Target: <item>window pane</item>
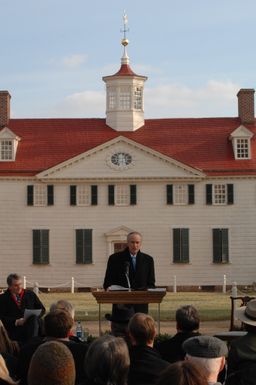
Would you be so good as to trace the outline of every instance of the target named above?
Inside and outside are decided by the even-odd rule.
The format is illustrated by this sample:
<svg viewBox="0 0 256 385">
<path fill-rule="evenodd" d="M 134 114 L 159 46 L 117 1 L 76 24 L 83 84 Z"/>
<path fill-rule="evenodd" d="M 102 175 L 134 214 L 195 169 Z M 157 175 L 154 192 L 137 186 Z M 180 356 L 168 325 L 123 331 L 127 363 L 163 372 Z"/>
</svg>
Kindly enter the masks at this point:
<svg viewBox="0 0 256 385">
<path fill-rule="evenodd" d="M 84 263 L 82 264 L 92 263 L 92 230 L 90 229 L 80 229 L 76 230 L 76 263 Z"/>
<path fill-rule="evenodd" d="M 33 263 L 36 264 L 48 264 L 49 262 L 49 230 L 33 230 Z"/>
<path fill-rule="evenodd" d="M 125 87 L 120 89 L 119 101 L 119 105 L 120 109 L 124 110 L 128 110 L 131 109 L 131 93 L 129 87 Z"/>
<path fill-rule="evenodd" d="M 125 205 L 129 205 L 130 201 L 130 190 L 129 185 L 116 185 L 115 192 L 115 204 L 120 206 Z"/>
<path fill-rule="evenodd" d="M 248 159 L 249 157 L 249 140 L 247 139 L 237 139 L 236 142 L 237 158 L 244 159 Z"/>
<path fill-rule="evenodd" d="M 81 185 L 77 186 L 77 204 L 81 206 L 86 205 L 90 205 L 90 196 L 91 190 L 90 186 L 86 185 Z"/>
<path fill-rule="evenodd" d="M 12 141 L 10 140 L 2 140 L 1 143 L 1 160 L 12 160 L 13 158 Z"/>
<path fill-rule="evenodd" d="M 46 206 L 47 202 L 47 186 L 43 185 L 34 185 L 34 206 Z"/>
<path fill-rule="evenodd" d="M 173 185 L 174 191 L 173 189 L 174 195 L 174 204 L 180 205 L 189 203 L 188 202 L 188 190 L 187 185 Z"/>
<path fill-rule="evenodd" d="M 224 184 L 215 184 L 213 190 L 213 200 L 214 204 L 219 205 L 223 205 L 227 203 L 227 186 Z"/>
<path fill-rule="evenodd" d="M 136 87 L 134 91 L 134 109 L 138 110 L 142 110 L 142 88 L 140 87 Z"/>
</svg>

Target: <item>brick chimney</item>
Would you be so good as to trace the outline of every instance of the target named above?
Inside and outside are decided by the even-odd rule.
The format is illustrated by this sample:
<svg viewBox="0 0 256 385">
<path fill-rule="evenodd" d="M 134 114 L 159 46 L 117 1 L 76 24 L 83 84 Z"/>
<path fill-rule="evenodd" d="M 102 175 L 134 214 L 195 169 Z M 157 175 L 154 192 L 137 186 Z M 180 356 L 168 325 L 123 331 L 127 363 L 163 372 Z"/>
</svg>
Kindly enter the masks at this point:
<svg viewBox="0 0 256 385">
<path fill-rule="evenodd" d="M 241 123 L 253 123 L 254 121 L 254 94 L 255 90 L 253 89 L 240 89 L 237 95 L 238 99 L 238 112 Z"/>
<path fill-rule="evenodd" d="M 10 102 L 11 96 L 8 91 L 0 91 L 0 127 L 3 127 L 8 126 L 10 117 Z"/>
</svg>

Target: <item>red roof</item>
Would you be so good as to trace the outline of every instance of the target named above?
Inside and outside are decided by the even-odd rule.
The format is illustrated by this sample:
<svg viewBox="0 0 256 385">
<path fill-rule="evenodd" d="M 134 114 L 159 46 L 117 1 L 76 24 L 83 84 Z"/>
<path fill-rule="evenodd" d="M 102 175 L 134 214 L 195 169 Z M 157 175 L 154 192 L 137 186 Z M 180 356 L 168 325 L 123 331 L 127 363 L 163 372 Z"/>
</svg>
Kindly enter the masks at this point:
<svg viewBox="0 0 256 385">
<path fill-rule="evenodd" d="M 134 132 L 117 132 L 106 125 L 105 119 L 11 119 L 8 126 L 21 139 L 18 146 L 15 162 L 0 162 L 0 175 L 27 176 L 34 175 L 93 148 L 121 135 L 192 167 L 198 168 L 207 174 L 212 176 L 225 175 L 256 175 L 256 138 L 252 137 L 252 160 L 235 160 L 231 142 L 229 138 L 230 134 L 241 124 L 239 118 L 197 118 L 195 119 L 155 119 L 145 120 L 145 125 Z M 256 121 L 254 125 L 246 125 L 255 135 L 256 132 Z"/>
</svg>

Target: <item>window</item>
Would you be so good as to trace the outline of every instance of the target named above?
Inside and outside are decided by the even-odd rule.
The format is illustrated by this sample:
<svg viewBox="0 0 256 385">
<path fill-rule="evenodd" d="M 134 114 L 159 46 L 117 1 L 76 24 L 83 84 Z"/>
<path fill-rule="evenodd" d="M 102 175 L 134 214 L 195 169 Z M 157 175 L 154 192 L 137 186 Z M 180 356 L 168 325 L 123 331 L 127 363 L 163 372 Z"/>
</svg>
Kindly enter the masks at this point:
<svg viewBox="0 0 256 385">
<path fill-rule="evenodd" d="M 194 185 L 179 184 L 176 185 L 167 185 L 166 188 L 166 194 L 167 204 L 182 205 L 190 204 L 194 204 Z"/>
<path fill-rule="evenodd" d="M 135 185 L 109 185 L 108 188 L 108 201 L 109 205 L 124 206 L 132 205 L 136 205 L 137 203 L 137 186 Z"/>
<path fill-rule="evenodd" d="M 213 229 L 213 262 L 216 263 L 225 263 L 229 262 L 229 255 L 228 234 L 228 229 L 226 228 L 217 228 Z"/>
<path fill-rule="evenodd" d="M 92 262 L 92 229 L 77 229 L 76 232 L 76 263 L 79 264 L 91 264 Z"/>
<path fill-rule="evenodd" d="M 131 93 L 129 88 L 127 87 L 125 87 L 120 89 L 119 100 L 119 105 L 120 109 L 125 110 L 130 110 L 131 108 Z"/>
<path fill-rule="evenodd" d="M 209 205 L 213 204 L 214 205 L 221 205 L 232 204 L 234 203 L 234 199 L 233 184 L 207 184 L 206 187 L 206 203 Z"/>
<path fill-rule="evenodd" d="M 28 185 L 27 188 L 27 205 L 32 206 L 40 206 L 53 205 L 54 203 L 54 186 L 52 185 L 47 185 L 39 184 L 37 185 Z"/>
<path fill-rule="evenodd" d="M 173 262 L 176 263 L 188 263 L 189 261 L 189 229 L 185 228 L 174 228 L 173 231 Z"/>
<path fill-rule="evenodd" d="M 109 105 L 109 109 L 115 109 L 116 107 L 116 92 L 114 91 L 109 91 L 108 96 Z"/>
<path fill-rule="evenodd" d="M 250 157 L 250 143 L 249 139 L 236 138 L 236 158 L 239 159 L 249 159 Z"/>
<path fill-rule="evenodd" d="M 49 262 L 49 230 L 43 230 L 39 229 L 41 230 L 33 230 L 33 264 L 48 264 Z"/>
<path fill-rule="evenodd" d="M 134 92 L 134 109 L 138 110 L 142 110 L 142 87 L 135 87 Z"/>
<path fill-rule="evenodd" d="M 6 160 L 4 161 L 13 160 L 13 141 L 11 140 L 2 140 L 0 141 L 1 149 L 1 160 Z"/>
<path fill-rule="evenodd" d="M 97 199 L 98 194 L 98 190 L 97 185 L 71 185 L 70 188 L 70 205 L 84 206 L 93 205 L 97 205 L 98 203 L 98 197 Z"/>
</svg>

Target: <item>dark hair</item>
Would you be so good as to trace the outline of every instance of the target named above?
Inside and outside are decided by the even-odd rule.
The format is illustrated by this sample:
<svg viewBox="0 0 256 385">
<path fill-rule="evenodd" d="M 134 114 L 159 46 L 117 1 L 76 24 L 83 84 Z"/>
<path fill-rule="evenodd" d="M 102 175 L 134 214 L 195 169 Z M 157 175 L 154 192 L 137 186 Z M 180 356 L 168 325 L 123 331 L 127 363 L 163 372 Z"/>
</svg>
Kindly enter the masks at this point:
<svg viewBox="0 0 256 385">
<path fill-rule="evenodd" d="M 188 331 L 198 330 L 199 328 L 200 322 L 199 315 L 196 309 L 196 308 L 191 305 L 187 305 L 180 307 L 176 312 L 176 318 L 177 326 L 180 330 L 184 331 Z"/>
<path fill-rule="evenodd" d="M 169 365 L 161 374 L 156 385 L 168 385 L 170 384 L 175 385 L 208 385 L 207 378 L 201 367 L 199 367 L 194 363 L 190 361 L 184 360 L 186 361 L 180 361 Z"/>
<path fill-rule="evenodd" d="M 92 342 L 88 349 L 84 363 L 84 368 L 86 373 L 87 379 L 96 385 L 108 385 L 112 384 L 121 385 L 126 385 L 130 362 L 128 348 L 123 338 L 111 336 L 112 335 L 105 335 L 98 338 Z"/>
<path fill-rule="evenodd" d="M 18 280 L 21 279 L 21 276 L 15 273 L 12 273 L 8 275 L 7 280 L 7 285 L 10 286 L 11 286 L 14 280 Z"/>
<path fill-rule="evenodd" d="M 131 319 L 129 322 L 128 327 L 129 332 L 132 337 L 133 337 L 137 344 L 142 345 L 146 345 L 149 341 L 153 341 L 155 336 L 156 332 L 155 322 L 153 318 L 147 314 L 141 313 L 136 313 Z"/>
<path fill-rule="evenodd" d="M 44 326 L 45 332 L 47 337 L 61 338 L 65 338 L 67 337 L 69 332 L 72 327 L 74 322 L 73 319 L 69 313 L 65 311 L 61 310 L 56 310 L 51 312 L 50 312 L 45 316 L 44 321 Z"/>
</svg>

